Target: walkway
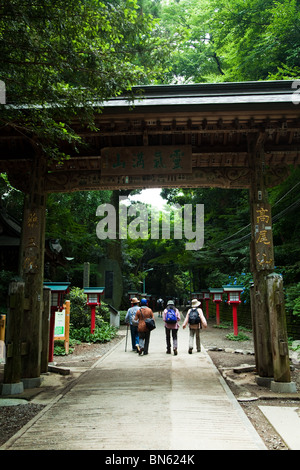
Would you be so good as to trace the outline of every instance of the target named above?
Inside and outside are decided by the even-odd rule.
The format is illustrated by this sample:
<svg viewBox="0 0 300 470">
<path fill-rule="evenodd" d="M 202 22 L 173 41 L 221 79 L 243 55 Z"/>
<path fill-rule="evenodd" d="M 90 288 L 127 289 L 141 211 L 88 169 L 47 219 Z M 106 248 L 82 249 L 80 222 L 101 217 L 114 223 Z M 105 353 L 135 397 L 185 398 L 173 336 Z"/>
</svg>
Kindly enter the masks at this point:
<svg viewBox="0 0 300 470">
<path fill-rule="evenodd" d="M 156 330 L 151 335 L 149 352 L 148 356 L 141 356 L 131 351 L 129 337 L 127 352 L 125 352 L 125 342 L 121 341 L 110 353 L 99 360 L 93 367 L 82 374 L 65 393 L 55 397 L 37 417 L 4 445 L 1 449 L 22 450 L 175 450 L 258 450 L 265 449 L 265 446 L 205 351 L 189 355 L 187 351 L 188 330 L 180 331 L 179 340 L 178 356 L 166 355 L 163 323 L 159 317 Z"/>
</svg>

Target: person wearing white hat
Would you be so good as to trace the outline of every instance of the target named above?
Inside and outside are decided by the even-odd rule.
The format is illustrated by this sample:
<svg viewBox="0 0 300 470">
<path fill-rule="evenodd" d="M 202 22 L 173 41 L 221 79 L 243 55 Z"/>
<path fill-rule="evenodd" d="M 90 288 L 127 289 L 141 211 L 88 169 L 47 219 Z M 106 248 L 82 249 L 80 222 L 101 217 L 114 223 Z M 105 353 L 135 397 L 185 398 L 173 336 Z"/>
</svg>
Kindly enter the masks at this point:
<svg viewBox="0 0 300 470">
<path fill-rule="evenodd" d="M 194 336 L 196 336 L 196 343 L 197 351 L 199 352 L 201 351 L 200 338 L 200 330 L 202 327 L 205 328 L 207 327 L 207 322 L 204 316 L 202 309 L 200 308 L 201 302 L 194 298 L 191 303 L 191 307 L 188 311 L 185 320 L 183 324 L 183 330 L 189 323 L 189 347 L 188 351 L 190 355 L 192 353 L 194 341 Z"/>
<path fill-rule="evenodd" d="M 136 313 L 139 309 L 139 305 L 138 305 L 140 301 L 136 298 L 135 297 L 131 299 L 131 308 L 129 308 L 125 317 L 125 323 L 129 324 L 130 326 L 131 337 L 132 343 L 132 350 L 138 352 L 139 339 L 138 330 L 138 325 L 134 323 L 133 319 L 134 320 Z M 127 343 L 127 338 L 126 341 Z"/>
</svg>

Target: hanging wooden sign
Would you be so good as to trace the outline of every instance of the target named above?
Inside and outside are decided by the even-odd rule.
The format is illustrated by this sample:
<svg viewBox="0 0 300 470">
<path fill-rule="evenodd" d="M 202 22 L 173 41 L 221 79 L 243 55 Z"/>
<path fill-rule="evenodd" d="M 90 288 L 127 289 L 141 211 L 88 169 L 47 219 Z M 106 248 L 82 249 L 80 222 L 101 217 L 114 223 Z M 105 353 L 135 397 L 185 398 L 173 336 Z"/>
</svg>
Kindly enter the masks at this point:
<svg viewBox="0 0 300 470">
<path fill-rule="evenodd" d="M 133 175 L 183 173 L 192 173 L 192 146 L 137 146 L 135 147 L 115 147 L 105 148 L 101 150 L 101 175 Z"/>
</svg>

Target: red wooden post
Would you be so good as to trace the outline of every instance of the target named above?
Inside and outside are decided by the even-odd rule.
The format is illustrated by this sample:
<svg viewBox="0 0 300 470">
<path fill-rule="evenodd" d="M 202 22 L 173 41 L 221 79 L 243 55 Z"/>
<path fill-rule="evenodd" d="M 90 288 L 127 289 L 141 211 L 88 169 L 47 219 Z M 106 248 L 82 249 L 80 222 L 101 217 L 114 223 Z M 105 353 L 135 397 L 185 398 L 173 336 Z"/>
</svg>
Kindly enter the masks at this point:
<svg viewBox="0 0 300 470">
<path fill-rule="evenodd" d="M 94 334 L 95 332 L 95 328 L 96 312 L 96 306 L 95 304 L 90 306 L 91 308 L 91 334 Z"/>
<path fill-rule="evenodd" d="M 228 292 L 228 305 L 232 304 L 233 324 L 234 332 L 234 336 L 238 336 L 238 330 L 237 309 L 237 305 L 241 303 L 240 296 L 241 291 L 242 293 L 243 287 L 244 286 L 234 285 L 226 285 L 228 286 L 223 286 L 224 292 Z"/>
<path fill-rule="evenodd" d="M 233 303 L 232 305 L 233 323 L 234 336 L 237 336 L 238 334 L 238 329 L 237 312 L 237 303 Z"/>
<path fill-rule="evenodd" d="M 100 298 L 100 294 L 101 296 L 104 292 L 104 287 L 88 287 L 84 288 L 84 293 L 87 294 L 87 305 L 90 306 L 91 310 L 91 334 L 95 334 L 96 313 L 96 306 L 101 305 Z"/>
<path fill-rule="evenodd" d="M 218 326 L 220 323 L 220 319 L 219 308 L 221 301 L 222 303 L 222 298 L 223 288 L 210 288 L 209 291 L 212 295 L 213 293 L 213 301 L 216 305 L 216 322 Z"/>
<path fill-rule="evenodd" d="M 219 307 L 220 302 L 215 302 L 216 304 L 216 322 L 218 326 L 220 324 L 220 320 Z"/>
</svg>

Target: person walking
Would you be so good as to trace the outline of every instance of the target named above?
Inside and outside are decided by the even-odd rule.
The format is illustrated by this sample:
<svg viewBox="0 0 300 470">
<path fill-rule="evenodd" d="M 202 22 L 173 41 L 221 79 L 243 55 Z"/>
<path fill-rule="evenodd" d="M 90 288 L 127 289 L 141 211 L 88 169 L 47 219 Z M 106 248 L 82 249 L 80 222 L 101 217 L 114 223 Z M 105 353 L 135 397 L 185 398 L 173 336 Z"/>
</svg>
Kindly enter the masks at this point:
<svg viewBox="0 0 300 470">
<path fill-rule="evenodd" d="M 134 318 L 136 313 L 139 308 L 139 300 L 136 298 L 132 298 L 131 301 L 131 306 L 128 310 L 125 317 L 125 323 L 130 326 L 131 337 L 132 345 L 132 350 L 134 351 L 138 351 L 137 347 L 139 343 L 138 326 L 138 325 L 134 323 Z"/>
<path fill-rule="evenodd" d="M 166 353 L 171 355 L 171 335 L 172 333 L 173 349 L 174 355 L 177 355 L 178 351 L 178 340 L 177 336 L 178 336 L 179 323 L 181 318 L 180 313 L 176 307 L 173 300 L 168 300 L 166 309 L 163 312 L 163 320 L 165 323 L 165 327 L 166 339 L 167 349 Z"/>
<path fill-rule="evenodd" d="M 164 306 L 164 300 L 160 297 L 157 301 L 158 313 L 158 317 L 162 317 L 162 314 Z"/>
<path fill-rule="evenodd" d="M 188 311 L 185 320 L 183 324 L 183 330 L 189 323 L 189 347 L 188 351 L 190 355 L 192 353 L 194 341 L 194 336 L 196 336 L 196 347 L 198 352 L 202 351 L 201 350 L 200 339 L 200 330 L 202 327 L 205 328 L 207 327 L 207 322 L 204 316 L 202 309 L 200 308 L 201 302 L 194 298 L 191 303 L 191 307 Z"/>
<path fill-rule="evenodd" d="M 150 318 L 154 319 L 154 315 L 152 309 L 147 306 L 147 299 L 141 299 L 140 306 L 136 313 L 134 320 L 139 322 L 138 323 L 139 344 L 137 348 L 140 355 L 147 355 L 148 353 L 150 338 L 150 330 L 146 327 L 145 319 Z"/>
</svg>

